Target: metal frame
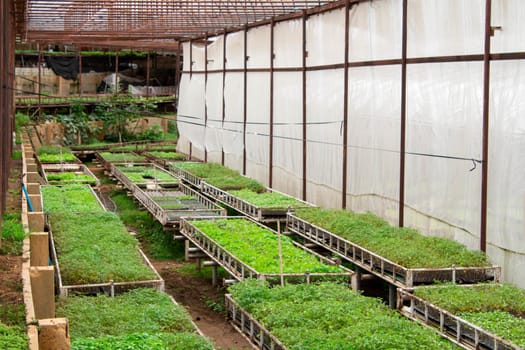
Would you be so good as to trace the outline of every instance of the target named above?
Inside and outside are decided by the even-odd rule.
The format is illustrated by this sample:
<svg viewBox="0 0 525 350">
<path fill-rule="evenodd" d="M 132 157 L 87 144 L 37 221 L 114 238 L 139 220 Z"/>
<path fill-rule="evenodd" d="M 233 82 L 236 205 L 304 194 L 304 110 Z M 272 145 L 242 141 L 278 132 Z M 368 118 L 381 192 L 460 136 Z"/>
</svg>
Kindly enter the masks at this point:
<svg viewBox="0 0 525 350">
<path fill-rule="evenodd" d="M 164 196 L 170 196 L 170 193 L 175 193 L 172 191 L 145 191 L 139 188 L 133 191 L 133 196 L 164 226 L 170 226 L 178 228 L 180 221 L 182 217 L 212 216 L 215 214 L 218 216 L 226 216 L 226 210 L 218 206 L 198 192 L 183 184 L 179 184 L 178 191 L 183 194 L 195 196 L 202 205 L 202 208 L 189 209 L 164 209 L 152 198 L 151 194 L 156 192 Z"/>
<path fill-rule="evenodd" d="M 227 313 L 227 317 L 234 328 L 248 340 L 255 349 L 280 350 L 285 350 L 286 348 L 275 336 L 248 313 L 247 311 L 240 307 L 230 294 L 225 294 L 225 308 Z"/>
<path fill-rule="evenodd" d="M 291 208 L 290 207 L 272 208 L 259 207 L 238 197 L 235 196 L 227 191 L 218 188 L 205 182 L 205 180 L 201 180 L 201 190 L 203 193 L 228 206 L 253 219 L 260 222 L 274 222 L 280 220 L 284 220 L 287 213 L 292 210 L 300 208 L 312 208 L 314 205 L 302 200 L 295 198 L 298 201 L 303 203 L 303 206 Z M 273 189 L 266 188 L 267 191 L 281 194 L 293 198 L 293 197 Z"/>
<path fill-rule="evenodd" d="M 521 348 L 489 332 L 484 329 L 469 322 L 459 317 L 412 294 L 408 291 L 401 289 L 397 289 L 397 296 L 398 310 L 405 316 L 412 320 L 429 327 L 437 332 L 442 336 L 465 349 L 480 350 L 520 350 Z M 405 306 L 407 302 L 409 306 Z"/>
<path fill-rule="evenodd" d="M 111 175 L 119 181 L 129 190 L 133 193 L 138 189 L 142 187 L 147 187 L 147 184 L 137 184 L 133 182 L 127 177 L 125 173 L 118 168 L 119 165 L 127 165 L 132 167 L 136 165 L 141 166 L 149 167 L 163 173 L 168 174 L 179 182 L 168 182 L 170 183 L 162 182 L 155 182 L 156 185 L 165 188 L 174 188 L 180 186 L 180 179 L 169 172 L 158 166 L 154 164 L 148 163 L 143 164 L 141 163 L 111 163 Z"/>
<path fill-rule="evenodd" d="M 190 220 L 205 220 L 228 219 L 242 219 L 247 220 L 263 228 L 276 234 L 276 232 L 246 217 L 201 217 L 197 218 L 182 218 L 180 224 L 180 233 L 187 238 L 196 246 L 223 268 L 234 278 L 239 281 L 248 278 L 253 278 L 266 280 L 269 278 L 276 278 L 283 277 L 284 280 L 299 279 L 304 279 L 305 283 L 311 283 L 311 278 L 320 277 L 340 277 L 344 276 L 351 279 L 354 274 L 354 272 L 342 266 L 338 265 L 338 267 L 347 272 L 343 273 L 263 273 L 256 270 L 236 257 L 231 253 L 225 249 L 217 242 L 187 221 Z M 296 247 L 308 253 L 316 256 L 320 261 L 330 265 L 336 265 L 333 261 L 314 252 L 303 246 L 294 242 Z"/>
<path fill-rule="evenodd" d="M 384 280 L 400 288 L 410 288 L 418 284 L 432 283 L 436 280 L 449 281 L 455 281 L 459 280 L 473 282 L 483 281 L 491 279 L 498 283 L 501 273 L 501 267 L 497 266 L 475 267 L 433 268 L 407 268 L 391 261 L 373 252 L 306 221 L 288 212 L 287 219 L 287 226 L 288 230 L 332 252 L 337 254 L 346 260 L 358 266 Z"/>
<path fill-rule="evenodd" d="M 84 182 L 72 183 L 50 183 L 47 177 L 48 173 L 53 173 L 62 172 L 60 173 L 69 172 L 77 172 L 81 171 L 84 174 L 89 176 L 95 180 L 95 186 L 100 186 L 100 180 L 90 171 L 88 167 L 83 164 L 65 163 L 67 164 L 42 164 L 41 169 L 43 177 L 46 183 L 50 185 L 58 185 L 81 184 L 85 184 Z"/>
</svg>

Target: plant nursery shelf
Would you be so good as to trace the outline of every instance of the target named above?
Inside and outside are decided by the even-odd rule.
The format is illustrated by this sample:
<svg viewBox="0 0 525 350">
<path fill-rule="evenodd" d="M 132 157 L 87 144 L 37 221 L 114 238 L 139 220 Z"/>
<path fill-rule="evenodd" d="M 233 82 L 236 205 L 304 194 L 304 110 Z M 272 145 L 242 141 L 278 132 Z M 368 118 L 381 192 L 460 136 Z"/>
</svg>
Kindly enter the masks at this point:
<svg viewBox="0 0 525 350">
<path fill-rule="evenodd" d="M 177 191 L 145 191 L 138 189 L 133 192 L 134 196 L 163 226 L 178 227 L 181 217 L 216 216 L 226 216 L 226 210 L 218 206 L 213 202 L 196 191 L 181 183 Z M 178 205 L 183 197 L 191 197 L 191 200 L 186 200 L 187 204 L 183 205 L 179 208 L 170 209 L 163 207 L 164 203 L 174 203 Z"/>
<path fill-rule="evenodd" d="M 469 322 L 433 304 L 414 295 L 409 291 L 398 288 L 397 292 L 398 300 L 398 308 L 401 313 L 407 317 L 419 323 L 432 328 L 440 334 L 465 349 L 486 350 L 521 350 L 522 348 L 507 341 L 489 332 L 484 329 Z"/>
<path fill-rule="evenodd" d="M 90 171 L 88 167 L 82 164 L 42 164 L 41 168 L 43 176 L 46 182 L 47 183 L 53 185 L 82 184 L 89 184 L 99 186 L 100 182 L 96 176 Z"/>
<path fill-rule="evenodd" d="M 139 188 L 153 189 L 176 188 L 180 184 L 180 180 L 165 170 L 156 165 L 150 164 L 135 164 L 132 163 L 128 164 L 111 164 L 111 174 L 129 190 L 133 193 Z"/>
<path fill-rule="evenodd" d="M 225 307 L 227 314 L 227 316 L 231 323 L 238 332 L 245 336 L 256 349 L 279 350 L 285 350 L 286 348 L 276 337 L 256 320 L 246 311 L 237 304 L 230 294 L 225 294 Z"/>
<path fill-rule="evenodd" d="M 410 288 L 416 285 L 432 283 L 437 280 L 444 281 L 461 281 L 464 283 L 473 283 L 483 281 L 492 280 L 498 282 L 500 278 L 501 270 L 500 266 L 429 268 L 408 268 L 391 261 L 360 246 L 336 235 L 324 229 L 310 223 L 298 217 L 291 213 L 287 214 L 287 229 L 291 232 L 296 234 L 340 256 L 350 262 L 363 269 L 400 288 Z"/>
<path fill-rule="evenodd" d="M 267 188 L 265 189 L 269 193 L 275 193 L 287 197 L 296 201 L 298 205 L 291 207 L 270 207 L 258 206 L 243 199 L 242 199 L 235 195 L 202 181 L 201 184 L 201 188 L 203 193 L 220 202 L 259 222 L 275 222 L 279 220 L 284 221 L 288 212 L 301 208 L 313 207 L 313 205 L 309 203 L 292 197 L 280 192 Z"/>
<path fill-rule="evenodd" d="M 218 264 L 221 266 L 234 278 L 239 281 L 249 278 L 277 281 L 281 278 L 289 282 L 295 281 L 309 283 L 314 280 L 320 278 L 344 278 L 350 280 L 354 276 L 354 272 L 341 266 L 338 266 L 342 272 L 294 272 L 276 273 L 258 271 L 237 257 L 190 222 L 198 220 L 244 220 L 265 230 L 276 233 L 268 228 L 246 217 L 202 217 L 198 218 L 182 218 L 180 224 L 180 233 L 187 238 L 197 247 Z M 332 266 L 336 265 L 333 261 L 316 253 L 297 243 L 293 242 L 296 249 L 304 251 L 307 254 L 315 256 L 322 265 Z M 271 255 L 278 252 L 264 252 Z"/>
<path fill-rule="evenodd" d="M 124 164 L 128 163 L 141 164 L 145 164 L 149 162 L 144 157 L 132 152 L 112 152 L 106 151 L 108 152 L 99 152 L 95 153 L 95 157 L 101 163 L 105 170 L 110 171 L 112 164 Z"/>
</svg>

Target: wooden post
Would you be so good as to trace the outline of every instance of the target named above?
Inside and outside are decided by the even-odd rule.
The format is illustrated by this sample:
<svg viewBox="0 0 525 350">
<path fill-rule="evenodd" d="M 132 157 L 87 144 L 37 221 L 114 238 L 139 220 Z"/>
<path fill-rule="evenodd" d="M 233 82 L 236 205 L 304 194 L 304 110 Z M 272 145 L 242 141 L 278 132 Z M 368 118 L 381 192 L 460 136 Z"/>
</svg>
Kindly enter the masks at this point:
<svg viewBox="0 0 525 350">
<path fill-rule="evenodd" d="M 49 262 L 49 236 L 47 232 L 35 232 L 30 234 L 30 266 L 48 266 Z"/>
<path fill-rule="evenodd" d="M 55 316 L 54 280 L 54 266 L 38 266 L 36 267 L 30 267 L 31 290 L 32 290 L 35 313 L 36 319 L 54 318 Z"/>
<path fill-rule="evenodd" d="M 42 202 L 41 195 L 39 194 L 31 194 L 30 193 L 29 198 L 31 201 L 32 207 L 34 212 L 42 212 Z"/>
<path fill-rule="evenodd" d="M 397 288 L 395 285 L 391 284 L 389 284 L 389 307 L 392 309 L 396 309 L 397 299 Z"/>
<path fill-rule="evenodd" d="M 45 223 L 44 218 L 44 213 L 42 212 L 28 212 L 27 214 L 28 218 L 28 222 L 30 231 L 33 232 L 43 232 L 44 230 Z"/>
<path fill-rule="evenodd" d="M 69 329 L 68 322 L 66 318 L 49 318 L 47 319 L 42 319 L 38 321 L 39 329 L 39 350 L 70 350 L 70 342 Z"/>
</svg>

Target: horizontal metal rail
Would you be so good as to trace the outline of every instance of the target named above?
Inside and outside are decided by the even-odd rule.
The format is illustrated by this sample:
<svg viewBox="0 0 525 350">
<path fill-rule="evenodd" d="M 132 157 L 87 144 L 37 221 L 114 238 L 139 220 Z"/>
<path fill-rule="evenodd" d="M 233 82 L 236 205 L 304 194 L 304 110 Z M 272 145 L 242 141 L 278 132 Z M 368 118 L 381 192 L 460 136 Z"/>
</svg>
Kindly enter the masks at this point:
<svg viewBox="0 0 525 350">
<path fill-rule="evenodd" d="M 239 259 L 230 252 L 224 248 L 217 242 L 211 238 L 194 226 L 187 220 L 210 220 L 219 219 L 216 217 L 200 217 L 198 218 L 182 218 L 180 224 L 180 233 L 187 238 L 196 246 L 218 264 L 224 268 L 229 274 L 239 281 L 248 278 L 262 279 L 265 280 L 269 278 L 279 277 L 283 276 L 284 279 L 293 279 L 302 278 L 306 283 L 310 283 L 312 278 L 321 277 L 348 277 L 350 280 L 354 272 L 341 266 L 338 267 L 347 272 L 341 273 L 312 273 L 308 272 L 302 273 L 266 273 L 260 272 Z M 329 265 L 335 265 L 334 262 L 306 248 L 296 244 L 296 247 L 316 256 L 321 261 Z M 271 231 L 270 229 L 261 225 L 254 221 L 250 221 L 266 229 Z M 234 217 L 233 218 L 238 219 L 241 217 Z M 248 217 L 242 219 L 249 220 Z M 220 218 L 227 219 L 232 217 Z"/>
<path fill-rule="evenodd" d="M 431 283 L 436 280 L 449 281 L 476 282 L 489 280 L 499 281 L 501 272 L 501 268 L 497 266 L 475 267 L 429 268 L 407 268 L 389 260 L 346 239 L 340 237 L 324 229 L 310 223 L 298 217 L 291 213 L 287 214 L 287 229 L 291 232 L 296 234 L 334 253 L 390 283 L 402 288 L 409 288 L 418 284 Z"/>
<path fill-rule="evenodd" d="M 209 196 L 226 205 L 235 209 L 243 214 L 248 216 L 253 219 L 260 222 L 271 222 L 286 218 L 287 213 L 291 210 L 302 208 L 313 207 L 313 205 L 307 202 L 297 199 L 297 201 L 302 203 L 303 205 L 299 207 L 290 208 L 288 207 L 275 208 L 275 207 L 270 208 L 257 206 L 238 197 L 224 190 L 218 188 L 203 181 L 202 180 L 201 185 L 202 192 Z M 265 189 L 269 192 L 279 193 L 286 196 L 291 197 L 281 192 L 268 188 Z"/>
<path fill-rule="evenodd" d="M 175 174 L 185 182 L 199 189 L 201 189 L 201 184 L 202 180 L 201 178 L 194 175 L 190 172 L 184 169 L 177 166 L 177 162 L 171 162 L 169 166 L 169 170 Z"/>
<path fill-rule="evenodd" d="M 485 350 L 520 350 L 522 348 L 491 333 L 482 328 L 471 323 L 412 294 L 408 291 L 398 288 L 397 292 L 398 300 L 398 310 L 407 317 L 417 322 L 430 327 L 446 338 L 466 349 Z"/>
<path fill-rule="evenodd" d="M 133 191 L 133 194 L 138 201 L 164 226 L 169 225 L 174 226 L 178 226 L 181 217 L 211 216 L 215 215 L 220 216 L 226 216 L 226 210 L 220 207 L 199 193 L 193 190 L 184 184 L 179 184 L 179 192 L 167 191 L 160 191 L 156 192 L 152 191 L 144 191 L 140 188 Z M 200 208 L 184 209 L 163 209 L 152 197 L 151 195 L 156 193 L 160 194 L 163 196 L 176 198 L 176 196 L 189 195 L 196 197 L 201 206 Z"/>
<path fill-rule="evenodd" d="M 285 350 L 286 348 L 275 336 L 255 319 L 246 311 L 237 304 L 230 294 L 225 294 L 225 307 L 229 321 L 234 327 L 239 332 L 247 338 L 255 348 L 269 350 Z"/>
</svg>

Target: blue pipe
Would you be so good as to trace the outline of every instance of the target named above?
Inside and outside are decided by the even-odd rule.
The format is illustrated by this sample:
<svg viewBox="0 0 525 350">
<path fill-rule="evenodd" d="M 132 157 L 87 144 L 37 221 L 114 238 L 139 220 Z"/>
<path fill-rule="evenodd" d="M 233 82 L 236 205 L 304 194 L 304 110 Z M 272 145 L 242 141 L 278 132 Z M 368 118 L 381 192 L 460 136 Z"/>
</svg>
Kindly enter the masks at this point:
<svg viewBox="0 0 525 350">
<path fill-rule="evenodd" d="M 30 212 L 34 212 L 32 204 L 27 191 L 26 187 L 24 183 L 22 183 L 22 188 L 27 200 Z"/>
</svg>

